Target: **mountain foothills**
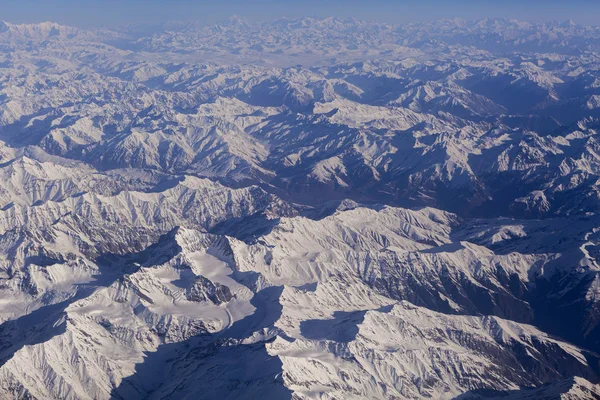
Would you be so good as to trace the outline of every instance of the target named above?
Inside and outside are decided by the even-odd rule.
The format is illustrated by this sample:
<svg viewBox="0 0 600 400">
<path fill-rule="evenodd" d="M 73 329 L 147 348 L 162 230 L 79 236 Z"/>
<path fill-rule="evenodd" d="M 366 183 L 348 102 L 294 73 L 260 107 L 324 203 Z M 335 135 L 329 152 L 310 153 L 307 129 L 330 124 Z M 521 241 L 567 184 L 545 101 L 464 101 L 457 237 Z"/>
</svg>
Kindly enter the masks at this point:
<svg viewBox="0 0 600 400">
<path fill-rule="evenodd" d="M 129 26 L 113 30 L 71 28 L 52 23 L 0 26 L 0 398 L 7 399 L 569 399 L 600 399 L 600 29 L 567 23 L 532 24 L 509 20 L 443 21 L 396 26 L 342 19 L 287 19 L 258 23 L 235 18 L 214 27 L 180 23 Z"/>
</svg>

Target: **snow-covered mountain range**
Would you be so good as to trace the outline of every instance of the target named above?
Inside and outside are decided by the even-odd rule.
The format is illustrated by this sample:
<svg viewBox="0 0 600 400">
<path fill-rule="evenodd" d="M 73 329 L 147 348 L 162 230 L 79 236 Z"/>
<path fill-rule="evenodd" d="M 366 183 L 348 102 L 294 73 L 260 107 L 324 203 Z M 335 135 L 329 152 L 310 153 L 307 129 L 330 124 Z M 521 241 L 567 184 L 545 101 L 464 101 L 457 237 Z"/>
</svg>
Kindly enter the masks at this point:
<svg viewBox="0 0 600 400">
<path fill-rule="evenodd" d="M 600 43 L 600 28 L 564 23 L 533 24 L 501 19 L 474 21 L 450 20 L 397 26 L 346 19 L 284 19 L 260 23 L 234 18 L 216 26 L 176 23 L 105 30 L 66 27 L 53 23 L 0 26 L 0 399 L 483 399 L 600 399 Z"/>
</svg>

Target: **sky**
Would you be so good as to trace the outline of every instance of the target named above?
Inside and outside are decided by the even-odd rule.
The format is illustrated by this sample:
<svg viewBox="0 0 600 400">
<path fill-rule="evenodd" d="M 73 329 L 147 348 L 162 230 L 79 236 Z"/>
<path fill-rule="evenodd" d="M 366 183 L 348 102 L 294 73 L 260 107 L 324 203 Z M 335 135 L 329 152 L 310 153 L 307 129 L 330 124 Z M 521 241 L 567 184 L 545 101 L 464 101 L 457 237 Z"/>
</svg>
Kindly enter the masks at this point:
<svg viewBox="0 0 600 400">
<path fill-rule="evenodd" d="M 23 23 L 50 21 L 77 26 L 113 26 L 131 23 L 156 23 L 175 20 L 196 21 L 203 23 L 215 23 L 234 15 L 251 19 L 271 19 L 285 16 L 290 17 L 312 16 L 321 17 L 332 16 L 347 17 L 392 23 L 404 23 L 417 20 L 428 20 L 446 18 L 478 19 L 488 17 L 498 17 L 513 18 L 528 21 L 572 20 L 586 25 L 600 25 L 600 0 L 463 0 L 282 0 L 123 0 L 0 0 L 0 19 L 8 22 Z"/>
</svg>

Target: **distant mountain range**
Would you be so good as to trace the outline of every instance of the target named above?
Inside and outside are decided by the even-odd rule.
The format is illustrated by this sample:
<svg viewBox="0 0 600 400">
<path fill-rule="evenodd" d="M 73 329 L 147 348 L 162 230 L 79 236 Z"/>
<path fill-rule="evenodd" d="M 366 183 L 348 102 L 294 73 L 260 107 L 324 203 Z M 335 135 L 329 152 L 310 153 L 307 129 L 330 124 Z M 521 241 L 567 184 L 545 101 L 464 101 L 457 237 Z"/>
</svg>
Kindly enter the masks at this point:
<svg viewBox="0 0 600 400">
<path fill-rule="evenodd" d="M 59 399 L 483 399 L 600 399 L 600 28 L 566 23 L 529 23 L 500 19 L 474 21 L 448 20 L 399 26 L 335 18 L 282 19 L 260 23 L 235 18 L 214 27 L 183 23 L 129 26 L 113 30 L 66 27 L 53 23 L 0 25 L 0 398 Z"/>
</svg>

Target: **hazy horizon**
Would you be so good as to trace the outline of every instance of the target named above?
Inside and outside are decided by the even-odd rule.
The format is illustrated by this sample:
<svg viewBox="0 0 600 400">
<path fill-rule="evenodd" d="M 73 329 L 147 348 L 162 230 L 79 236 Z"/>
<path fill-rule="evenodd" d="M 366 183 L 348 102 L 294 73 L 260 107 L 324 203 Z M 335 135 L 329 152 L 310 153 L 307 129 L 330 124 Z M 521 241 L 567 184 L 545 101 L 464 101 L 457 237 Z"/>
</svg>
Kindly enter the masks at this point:
<svg viewBox="0 0 600 400">
<path fill-rule="evenodd" d="M 47 21 L 76 26 L 102 26 L 111 27 L 131 23 L 158 23 L 170 21 L 195 21 L 209 24 L 224 20 L 234 15 L 252 20 L 264 20 L 283 17 L 353 17 L 358 19 L 400 24 L 415 21 L 436 20 L 446 18 L 477 19 L 486 18 L 511 18 L 532 22 L 572 20 L 577 23 L 587 25 L 598 25 L 596 16 L 600 14 L 600 3 L 589 1 L 575 0 L 568 3 L 557 1 L 535 1 L 522 2 L 512 0 L 503 2 L 466 0 L 453 1 L 431 0 L 418 1 L 410 0 L 392 1 L 388 0 L 354 1 L 325 0 L 291 1 L 255 0 L 197 1 L 173 0 L 169 2 L 154 0 L 126 0 L 122 1 L 108 0 L 101 1 L 93 0 L 58 0 L 50 3 L 39 0 L 20 1 L 2 0 L 3 10 L 0 19 L 13 23 L 33 23 Z"/>
</svg>

